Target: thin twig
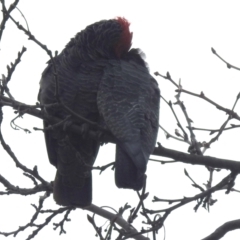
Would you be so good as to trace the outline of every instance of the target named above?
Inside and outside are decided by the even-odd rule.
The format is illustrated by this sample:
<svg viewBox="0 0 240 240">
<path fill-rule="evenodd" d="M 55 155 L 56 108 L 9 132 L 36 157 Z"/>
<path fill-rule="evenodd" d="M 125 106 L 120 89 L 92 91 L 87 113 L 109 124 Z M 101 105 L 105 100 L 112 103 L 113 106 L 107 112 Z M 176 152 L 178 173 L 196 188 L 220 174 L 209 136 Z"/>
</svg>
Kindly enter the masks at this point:
<svg viewBox="0 0 240 240">
<path fill-rule="evenodd" d="M 169 72 L 167 72 L 166 76 L 161 75 L 159 72 L 157 72 L 153 73 L 157 76 L 161 76 L 163 78 L 168 80 L 174 85 L 178 88 L 178 84 L 172 79 Z"/>
<path fill-rule="evenodd" d="M 174 136 L 168 132 L 166 131 L 168 130 L 164 129 L 161 125 L 159 125 L 159 129 L 160 127 L 164 132 L 166 136 L 167 140 L 168 138 L 172 138 L 178 141 L 184 142 L 190 144 L 189 140 L 185 140 L 180 138 L 178 138 Z"/>
<path fill-rule="evenodd" d="M 163 212 L 170 212 L 182 206 L 198 199 L 200 199 L 204 198 L 209 195 L 216 191 L 220 190 L 220 189 L 226 185 L 231 182 L 232 174 L 230 174 L 224 178 L 217 184 L 213 187 L 205 191 L 198 194 L 193 197 L 187 197 L 183 198 L 181 202 L 171 207 L 165 209 L 157 210 L 147 210 L 148 213 L 153 214 Z M 157 202 L 157 200 L 155 199 L 152 201 Z"/>
<path fill-rule="evenodd" d="M 225 63 L 226 63 L 226 64 L 229 69 L 232 68 L 238 70 L 240 70 L 240 68 L 234 66 L 226 61 L 219 55 L 217 53 L 214 48 L 211 48 L 212 53 L 215 55 Z"/>
<path fill-rule="evenodd" d="M 233 119 L 234 118 L 238 120 L 240 120 L 240 119 L 239 115 L 235 112 L 229 109 L 223 107 L 213 101 L 205 96 L 203 92 L 202 92 L 199 94 L 194 93 L 183 89 L 178 89 L 176 91 L 178 92 L 182 92 L 196 97 L 201 98 L 215 106 L 216 108 L 222 111 L 223 111 L 229 115 L 231 115 Z"/>
<path fill-rule="evenodd" d="M 149 238 L 142 236 L 142 235 L 141 231 L 140 233 L 132 226 L 119 215 L 118 215 L 116 219 L 116 214 L 111 213 L 107 211 L 92 204 L 90 206 L 83 208 L 98 215 L 110 220 L 111 222 L 114 218 L 115 223 L 116 223 L 123 228 L 126 232 L 126 233 L 130 234 L 132 238 L 139 240 L 149 240 Z"/>
<path fill-rule="evenodd" d="M 19 1 L 20 0 L 15 0 L 10 6 L 8 10 L 7 9 L 6 11 L 5 2 L 4 0 L 0 0 L 1 4 L 2 2 L 2 7 L 3 17 L 2 21 L 0 25 L 0 40 L 1 42 L 3 32 L 5 28 L 5 25 L 8 19 L 9 19 L 9 15 L 16 7 Z M 7 11 L 7 15 L 6 13 Z"/>
</svg>

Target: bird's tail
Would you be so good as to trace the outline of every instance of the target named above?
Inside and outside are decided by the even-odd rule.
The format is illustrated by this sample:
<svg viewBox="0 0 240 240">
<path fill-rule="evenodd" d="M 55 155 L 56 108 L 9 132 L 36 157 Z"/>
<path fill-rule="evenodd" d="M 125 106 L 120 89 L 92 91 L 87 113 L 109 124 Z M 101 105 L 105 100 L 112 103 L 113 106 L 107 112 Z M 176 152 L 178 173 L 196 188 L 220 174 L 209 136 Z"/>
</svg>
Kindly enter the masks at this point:
<svg viewBox="0 0 240 240">
<path fill-rule="evenodd" d="M 55 176 L 53 195 L 54 193 L 54 200 L 55 200 L 57 204 L 65 206 L 74 206 L 85 207 L 91 204 L 92 198 L 92 176 L 90 176 L 86 178 L 82 178 L 71 176 L 66 176 L 62 175 L 57 169 L 56 178 Z"/>
<path fill-rule="evenodd" d="M 115 172 L 115 180 L 117 187 L 122 188 L 126 188 L 136 190 L 138 191 L 141 190 L 144 184 L 145 176 L 145 174 L 137 169 L 137 168 L 130 157 L 117 145 L 116 147 L 116 151 Z"/>
<path fill-rule="evenodd" d="M 71 205 L 83 207 L 90 205 L 92 200 L 92 180 L 91 167 L 87 166 L 85 159 L 90 158 L 82 151 L 77 151 L 67 138 L 62 140 L 58 140 L 58 156 L 57 171 L 54 184 L 54 199 L 58 204 L 67 206 Z M 89 162 L 93 162 L 94 160 Z"/>
</svg>

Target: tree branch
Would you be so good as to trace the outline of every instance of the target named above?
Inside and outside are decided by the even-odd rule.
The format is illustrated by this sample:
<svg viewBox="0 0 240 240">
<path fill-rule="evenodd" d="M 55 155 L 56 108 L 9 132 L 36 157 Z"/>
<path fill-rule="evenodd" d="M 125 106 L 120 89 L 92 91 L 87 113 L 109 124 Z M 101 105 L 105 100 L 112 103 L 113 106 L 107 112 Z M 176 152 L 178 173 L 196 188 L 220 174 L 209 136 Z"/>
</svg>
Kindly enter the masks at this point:
<svg viewBox="0 0 240 240">
<path fill-rule="evenodd" d="M 235 220 L 231 221 L 225 223 L 214 231 L 214 232 L 205 238 L 201 240 L 217 240 L 221 239 L 224 235 L 230 231 L 237 230 L 235 229 L 240 229 L 240 219 Z"/>
<path fill-rule="evenodd" d="M 153 155 L 171 158 L 177 161 L 190 164 L 203 165 L 211 167 L 231 170 L 240 173 L 240 162 L 232 160 L 216 158 L 208 156 L 200 156 L 189 154 L 182 152 L 170 149 L 164 148 L 160 143 L 154 150 Z M 38 110 L 35 105 L 27 105 L 17 101 L 8 98 L 0 95 L 0 104 L 7 106 L 13 107 L 13 108 L 23 112 L 47 121 L 51 124 L 55 124 L 61 121 L 61 119 L 48 115 L 42 111 Z M 110 133 L 107 131 L 101 136 L 99 138 L 99 134 L 96 134 L 96 131 L 91 131 L 90 129 L 89 133 L 89 137 L 97 138 L 100 140 L 98 141 L 115 143 L 115 142 Z M 81 126 L 74 124 L 70 125 L 67 130 L 77 133 L 82 134 Z"/>
<path fill-rule="evenodd" d="M 225 63 L 229 69 L 232 68 L 233 68 L 239 71 L 240 69 L 240 68 L 234 66 L 226 61 L 218 54 L 217 53 L 214 48 L 211 48 L 213 54 L 215 55 Z"/>
<path fill-rule="evenodd" d="M 4 10 L 3 13 L 3 19 L 0 25 L 0 40 L 1 42 L 2 35 L 5 28 L 5 25 L 8 19 L 9 19 L 9 15 L 11 12 L 12 11 L 15 9 L 19 1 L 20 0 L 15 0 L 14 3 L 11 4 L 8 10 L 6 10 L 5 5 L 5 1 L 3 0 L 1 0 L 3 10 Z M 7 11 L 7 13 L 4 12 L 5 11 Z"/>
<path fill-rule="evenodd" d="M 233 180 L 235 176 L 232 176 L 232 174 L 230 174 L 227 176 L 220 182 L 213 187 L 192 197 L 186 197 L 182 199 L 179 203 L 171 207 L 165 209 L 155 210 L 147 210 L 148 213 L 153 214 L 163 212 L 169 213 L 178 208 L 183 206 L 184 205 L 189 203 L 198 199 L 202 199 L 201 200 L 197 205 L 195 208 L 196 211 L 202 202 L 204 198 L 206 198 L 212 194 L 214 192 L 231 183 Z M 162 202 L 163 201 L 162 199 L 158 199 L 155 195 L 153 202 L 157 202 L 158 201 Z M 179 199 L 178 199 L 175 201 L 179 201 Z M 171 202 L 173 202 L 172 200 Z"/>
<path fill-rule="evenodd" d="M 117 215 L 105 210 L 101 208 L 100 208 L 93 204 L 92 204 L 89 206 L 84 208 L 83 210 L 87 210 L 105 218 L 109 220 L 109 221 L 113 221 L 116 223 L 126 231 L 126 235 L 131 235 L 131 237 L 137 240 L 149 240 L 149 238 L 142 236 L 140 232 L 140 236 L 135 234 L 139 234 L 139 233 L 133 226 L 123 219 L 121 215 Z"/>
<path fill-rule="evenodd" d="M 164 148 L 159 142 L 157 147 L 154 150 L 153 155 L 156 155 L 171 158 L 177 161 L 190 164 L 198 165 L 207 166 L 215 168 L 227 169 L 237 173 L 240 173 L 240 162 L 238 161 L 223 159 L 207 156 L 205 156 L 193 155 L 178 151 L 170 149 Z"/>
</svg>

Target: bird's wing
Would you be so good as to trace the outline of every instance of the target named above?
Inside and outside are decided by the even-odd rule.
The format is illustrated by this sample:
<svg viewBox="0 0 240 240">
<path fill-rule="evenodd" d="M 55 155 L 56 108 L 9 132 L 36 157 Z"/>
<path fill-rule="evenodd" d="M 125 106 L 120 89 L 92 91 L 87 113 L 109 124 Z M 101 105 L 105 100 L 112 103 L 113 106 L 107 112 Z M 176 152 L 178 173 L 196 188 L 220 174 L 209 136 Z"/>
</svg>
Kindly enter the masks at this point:
<svg viewBox="0 0 240 240">
<path fill-rule="evenodd" d="M 160 92 L 156 82 L 149 73 L 147 68 L 138 64 L 134 61 L 126 60 L 111 61 L 111 64 L 106 68 L 99 87 L 97 99 L 99 111 L 103 118 L 107 127 L 110 130 L 117 140 L 116 163 L 116 169 L 115 173 L 116 183 L 119 187 L 128 188 L 132 188 L 138 190 L 142 187 L 143 176 L 146 170 L 148 159 L 154 148 L 156 141 L 158 129 L 159 109 Z"/>
<path fill-rule="evenodd" d="M 92 199 L 92 187 L 91 166 L 93 165 L 99 149 L 99 141 L 87 137 L 86 133 L 81 135 L 64 131 L 62 126 L 52 130 L 45 131 L 45 135 L 46 145 L 50 162 L 57 168 L 57 172 L 54 184 L 54 197 L 57 203 L 61 205 L 72 205 L 85 206 L 90 204 Z M 76 71 L 70 70 L 57 62 L 58 70 L 58 94 L 61 101 L 75 112 L 80 115 L 92 121 L 97 122 L 99 117 L 96 101 L 98 84 L 98 71 L 91 70 L 90 67 L 83 65 L 80 70 Z M 40 84 L 39 100 L 41 104 L 51 104 L 56 102 L 55 91 L 56 85 L 53 70 L 53 66 L 49 65 L 43 74 Z M 66 118 L 69 114 L 61 108 L 56 106 L 44 108 L 48 114 L 58 117 L 62 119 Z M 50 125 L 46 122 L 44 122 L 44 128 Z M 72 120 L 78 122 L 77 118 Z"/>
</svg>

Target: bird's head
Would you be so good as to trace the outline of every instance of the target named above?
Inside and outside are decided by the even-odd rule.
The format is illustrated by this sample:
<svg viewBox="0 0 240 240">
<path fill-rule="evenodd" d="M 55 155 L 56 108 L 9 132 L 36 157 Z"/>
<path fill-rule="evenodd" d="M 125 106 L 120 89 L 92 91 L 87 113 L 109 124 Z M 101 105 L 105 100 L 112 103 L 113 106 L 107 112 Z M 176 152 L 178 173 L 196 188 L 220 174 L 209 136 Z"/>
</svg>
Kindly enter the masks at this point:
<svg viewBox="0 0 240 240">
<path fill-rule="evenodd" d="M 86 57 L 93 59 L 100 58 L 121 58 L 124 54 L 128 52 L 131 46 L 132 37 L 132 33 L 129 28 L 130 24 L 124 17 L 119 17 L 109 20 L 103 20 L 90 25 L 76 35 L 67 45 L 65 49 L 65 54 L 70 55 L 77 51 L 79 57 L 83 60 L 87 60 Z"/>
<path fill-rule="evenodd" d="M 119 24 L 120 24 L 122 31 L 120 34 L 120 36 L 116 43 L 114 47 L 115 52 L 118 57 L 122 57 L 120 56 L 128 52 L 132 44 L 132 37 L 133 33 L 129 30 L 130 23 L 124 18 L 119 17 L 116 19 Z"/>
</svg>

